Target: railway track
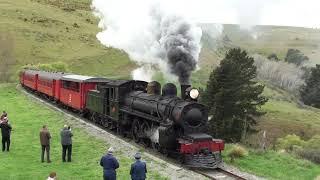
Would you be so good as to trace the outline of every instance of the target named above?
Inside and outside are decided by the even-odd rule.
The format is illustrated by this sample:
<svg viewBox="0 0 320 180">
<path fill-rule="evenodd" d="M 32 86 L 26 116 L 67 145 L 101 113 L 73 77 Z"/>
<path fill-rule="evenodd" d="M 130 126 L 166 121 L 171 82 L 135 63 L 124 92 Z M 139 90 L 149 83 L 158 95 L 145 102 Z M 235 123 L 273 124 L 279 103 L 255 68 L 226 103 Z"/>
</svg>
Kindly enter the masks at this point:
<svg viewBox="0 0 320 180">
<path fill-rule="evenodd" d="M 210 179 L 217 180 L 245 180 L 247 179 L 236 174 L 221 168 L 217 168 L 219 169 L 210 169 L 196 170 L 194 171 Z"/>
</svg>

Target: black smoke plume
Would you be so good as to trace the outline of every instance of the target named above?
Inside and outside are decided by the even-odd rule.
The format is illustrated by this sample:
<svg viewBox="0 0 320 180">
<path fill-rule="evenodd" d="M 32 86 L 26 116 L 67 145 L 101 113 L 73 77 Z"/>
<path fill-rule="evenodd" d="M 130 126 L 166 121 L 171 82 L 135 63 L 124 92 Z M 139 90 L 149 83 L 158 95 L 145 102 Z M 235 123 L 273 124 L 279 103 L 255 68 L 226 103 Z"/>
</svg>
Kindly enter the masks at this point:
<svg viewBox="0 0 320 180">
<path fill-rule="evenodd" d="M 161 33 L 161 37 L 160 41 L 164 50 L 168 64 L 170 72 L 178 77 L 180 84 L 190 84 L 190 78 L 192 71 L 196 70 L 198 57 L 200 50 L 200 43 L 196 41 L 198 37 L 194 27 L 189 24 L 182 19 L 178 17 L 170 18 L 163 21 L 161 28 L 163 30 Z M 201 29 L 200 32 L 201 35 Z"/>
</svg>

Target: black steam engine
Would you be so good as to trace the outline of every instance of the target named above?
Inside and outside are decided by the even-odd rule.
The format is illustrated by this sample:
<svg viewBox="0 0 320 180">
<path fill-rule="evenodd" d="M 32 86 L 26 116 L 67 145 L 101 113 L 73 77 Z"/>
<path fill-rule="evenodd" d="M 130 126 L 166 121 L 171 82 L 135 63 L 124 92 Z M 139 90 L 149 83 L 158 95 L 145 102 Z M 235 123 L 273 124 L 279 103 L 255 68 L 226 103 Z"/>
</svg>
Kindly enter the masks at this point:
<svg viewBox="0 0 320 180">
<path fill-rule="evenodd" d="M 198 90 L 194 89 L 187 85 L 181 86 L 181 93 L 182 97 L 177 97 L 177 89 L 175 85 L 170 83 L 164 85 L 162 89 L 160 84 L 155 81 L 148 83 L 143 81 L 123 80 L 110 81 L 97 85 L 97 90 L 90 90 L 87 95 L 86 104 L 86 110 L 89 115 L 91 120 L 102 125 L 106 128 L 115 129 L 121 134 L 131 137 L 137 142 L 156 149 L 163 153 L 178 157 L 188 166 L 195 167 L 216 168 L 221 162 L 221 152 L 224 148 L 224 144 L 222 140 L 214 139 L 209 135 L 205 133 L 208 117 L 207 107 L 197 102 L 199 94 Z"/>
</svg>

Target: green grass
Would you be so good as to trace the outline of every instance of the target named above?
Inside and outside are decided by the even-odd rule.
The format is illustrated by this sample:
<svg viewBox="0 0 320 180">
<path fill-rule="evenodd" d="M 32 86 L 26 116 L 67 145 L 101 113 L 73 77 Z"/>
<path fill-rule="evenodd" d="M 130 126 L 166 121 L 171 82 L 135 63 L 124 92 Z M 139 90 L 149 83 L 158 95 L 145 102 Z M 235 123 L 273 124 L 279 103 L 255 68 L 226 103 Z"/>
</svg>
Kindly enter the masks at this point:
<svg viewBox="0 0 320 180">
<path fill-rule="evenodd" d="M 0 179 L 12 179 L 16 180 L 31 179 L 44 179 L 53 171 L 57 172 L 59 179 L 102 179 L 102 169 L 99 164 L 100 158 L 106 152 L 107 144 L 89 135 L 79 128 L 73 128 L 74 137 L 73 138 L 73 163 L 62 163 L 61 158 L 61 148 L 59 132 L 64 123 L 64 118 L 62 114 L 51 110 L 38 103 L 33 102 L 15 89 L 15 85 L 0 84 L 0 109 L 8 112 L 9 118 L 13 128 L 11 140 L 11 151 L 7 153 L 0 152 L 0 170 L 1 174 Z M 50 164 L 40 162 L 40 155 L 41 151 L 39 141 L 39 132 L 43 124 L 47 124 L 52 135 L 51 148 L 51 160 L 54 161 Z M 116 152 L 114 156 L 117 156 L 120 163 L 120 167 L 117 171 L 118 175 L 118 179 L 123 180 L 129 179 L 129 168 L 134 159 L 128 158 L 124 152 Z M 148 176 L 151 179 L 164 179 L 154 170 L 149 169 Z M 6 175 L 3 175 L 4 171 Z"/>
<path fill-rule="evenodd" d="M 72 72 L 83 74 L 126 78 L 130 75 L 130 70 L 134 68 L 134 63 L 130 62 L 126 53 L 116 49 L 104 47 L 95 37 L 100 30 L 97 26 L 98 21 L 93 15 L 90 9 L 90 0 L 73 1 L 47 1 L 21 0 L 17 1 L 5 0 L 0 0 L 0 15 L 1 13 L 0 33 L 5 33 L 14 38 L 14 50 L 13 54 L 17 61 L 15 68 L 11 71 L 17 71 L 22 65 L 29 64 L 46 63 L 62 61 L 68 64 Z M 64 9 L 71 6 L 75 11 L 68 11 Z"/>
<path fill-rule="evenodd" d="M 265 153 L 260 153 L 253 151 L 249 151 L 249 155 L 242 158 L 237 159 L 232 163 L 230 162 L 230 158 L 226 157 L 226 155 L 230 149 L 230 146 L 227 145 L 223 155 L 226 162 L 236 166 L 240 168 L 241 170 L 258 175 L 258 176 L 265 177 L 269 179 L 308 180 L 312 180 L 316 178 L 316 177 L 320 175 L 320 166 L 312 163 L 308 161 L 296 158 L 288 154 L 284 153 L 279 153 L 272 151 L 268 151 Z"/>
</svg>

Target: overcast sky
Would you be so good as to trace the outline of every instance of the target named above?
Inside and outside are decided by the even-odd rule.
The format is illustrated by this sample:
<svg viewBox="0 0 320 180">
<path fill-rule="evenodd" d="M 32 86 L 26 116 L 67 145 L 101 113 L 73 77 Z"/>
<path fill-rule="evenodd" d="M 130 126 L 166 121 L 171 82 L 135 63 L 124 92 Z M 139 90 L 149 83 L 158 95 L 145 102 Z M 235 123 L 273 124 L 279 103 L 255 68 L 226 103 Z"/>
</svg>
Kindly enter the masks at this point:
<svg viewBox="0 0 320 180">
<path fill-rule="evenodd" d="M 227 24 L 227 23 L 234 24 L 257 25 L 280 25 L 289 26 L 312 27 L 320 27 L 320 0 L 160 0 L 153 0 L 159 2 L 160 6 L 164 6 L 168 11 L 180 14 L 196 22 L 220 23 Z"/>
</svg>

